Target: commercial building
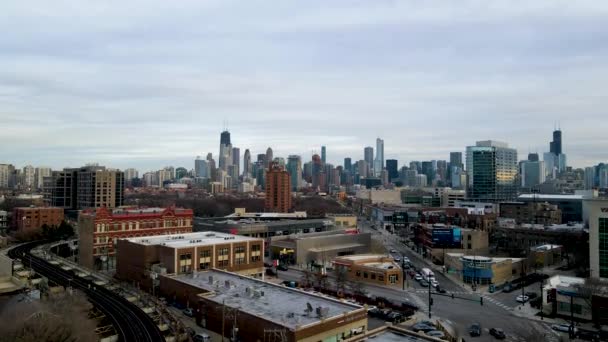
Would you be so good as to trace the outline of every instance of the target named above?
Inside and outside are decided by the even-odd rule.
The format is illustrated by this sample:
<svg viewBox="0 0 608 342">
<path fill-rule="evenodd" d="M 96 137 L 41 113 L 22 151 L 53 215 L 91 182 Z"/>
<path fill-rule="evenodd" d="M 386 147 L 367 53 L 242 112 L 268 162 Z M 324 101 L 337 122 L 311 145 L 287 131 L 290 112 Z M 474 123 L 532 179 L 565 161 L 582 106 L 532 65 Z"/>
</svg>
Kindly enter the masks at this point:
<svg viewBox="0 0 608 342">
<path fill-rule="evenodd" d="M 320 296 L 306 292 L 219 270 L 213 270 L 202 272 L 196 272 L 191 275 L 160 276 L 160 291 L 166 298 L 176 298 L 177 301 L 194 308 L 196 320 L 201 326 L 228 337 L 235 337 L 242 342 L 275 341 L 297 342 L 338 341 L 347 339 L 358 332 L 365 332 L 367 328 L 367 312 L 363 307 Z"/>
<path fill-rule="evenodd" d="M 574 317 L 575 319 L 588 321 L 592 319 L 592 315 L 591 298 L 586 298 L 580 288 L 585 285 L 585 279 L 581 278 L 558 275 L 547 279 L 546 284 L 542 289 L 542 296 L 543 312 L 549 315 L 555 315 L 570 319 L 570 317 Z"/>
<path fill-rule="evenodd" d="M 0 210 L 0 235 L 5 232 L 8 228 L 9 223 L 8 222 L 8 213 L 5 211 Z"/>
<path fill-rule="evenodd" d="M 566 169 L 566 155 L 562 153 L 562 133 L 560 129 L 553 131 L 553 139 L 550 143 L 550 151 L 544 154 L 544 160 L 546 167 L 546 173 L 549 178 L 554 178 L 560 173 L 564 172 Z"/>
<path fill-rule="evenodd" d="M 115 255 L 117 240 L 127 238 L 144 237 L 156 235 L 181 234 L 192 232 L 193 213 L 191 209 L 172 208 L 129 208 L 115 209 L 101 208 L 86 210 L 80 213 L 78 219 L 79 241 L 79 264 L 91 269 L 113 268 L 115 264 Z"/>
<path fill-rule="evenodd" d="M 13 223 L 13 228 L 20 232 L 32 232 L 40 230 L 43 225 L 52 226 L 59 226 L 64 219 L 64 213 L 62 208 L 52 207 L 18 207 L 13 209 L 12 221 Z"/>
<path fill-rule="evenodd" d="M 487 231 L 468 229 L 455 226 L 451 226 L 439 223 L 433 224 L 418 224 L 412 227 L 415 235 L 414 242 L 418 249 L 424 256 L 440 263 L 444 263 L 446 254 L 449 253 L 462 253 L 484 255 L 489 254 L 489 235 Z"/>
<path fill-rule="evenodd" d="M 354 255 L 337 257 L 333 260 L 334 270 L 336 276 L 341 273 L 345 274 L 345 279 L 349 281 L 360 282 L 384 286 L 400 286 L 403 279 L 402 266 L 395 262 L 393 258 L 385 255 L 362 254 L 360 255 Z"/>
<path fill-rule="evenodd" d="M 124 201 L 124 173 L 120 171 L 107 169 L 102 166 L 86 166 L 78 169 L 69 169 L 67 168 L 62 171 L 53 171 L 50 177 L 45 178 L 44 183 L 44 192 L 45 202 L 51 206 L 61 207 L 65 209 L 75 209 L 80 210 L 88 208 L 98 208 L 102 207 L 111 208 L 122 206 Z"/>
<path fill-rule="evenodd" d="M 213 269 L 220 269 L 248 276 L 262 278 L 264 274 L 264 241 L 260 239 L 215 232 L 199 232 L 193 233 L 175 234 L 119 239 L 117 244 L 116 269 L 116 276 L 120 279 L 137 283 L 142 287 L 150 289 L 153 284 L 153 276 L 160 274 L 184 274 Z"/>
<path fill-rule="evenodd" d="M 266 177 L 266 185 L 265 208 L 268 211 L 285 213 L 290 211 L 292 207 L 292 201 L 290 188 L 291 188 L 290 176 L 283 166 L 275 162 L 272 162 L 269 167 Z"/>
<path fill-rule="evenodd" d="M 608 280 L 608 200 L 604 199 L 592 199 L 584 201 L 585 222 L 589 228 L 590 271 L 593 278 L 598 278 L 602 280 Z"/>
<path fill-rule="evenodd" d="M 348 230 L 338 230 L 326 232 L 312 232 L 300 235 L 284 236 L 276 236 L 271 239 L 269 251 L 271 258 L 278 260 L 283 264 L 310 265 L 322 265 L 329 266 L 334 258 L 341 256 L 370 253 L 371 243 L 371 233 L 359 233 Z M 289 250 L 289 254 L 284 254 Z"/>
<path fill-rule="evenodd" d="M 521 182 L 520 187 L 527 189 L 532 189 L 545 182 L 546 176 L 545 166 L 544 161 L 532 161 L 529 156 L 529 160 L 521 162 L 520 167 Z M 535 158 L 538 159 L 538 156 Z"/>
<path fill-rule="evenodd" d="M 523 194 L 517 197 L 517 201 L 524 202 L 545 202 L 553 205 L 557 205 L 558 209 L 562 211 L 562 222 L 583 222 L 583 199 L 597 197 L 597 192 L 590 190 L 592 191 L 579 192 L 576 194 L 571 195 L 551 194 Z"/>
<path fill-rule="evenodd" d="M 388 173 L 388 176 L 389 182 L 394 180 L 395 179 L 399 178 L 398 165 L 398 161 L 394 159 L 387 159 L 386 162 L 386 169 Z"/>
<path fill-rule="evenodd" d="M 326 216 L 334 221 L 334 225 L 339 229 L 344 228 L 357 228 L 357 224 L 358 220 L 356 215 L 346 214 L 327 214 Z"/>
<path fill-rule="evenodd" d="M 466 157 L 468 180 L 468 196 L 469 200 L 495 202 L 513 200 L 517 194 L 517 184 L 516 182 L 518 170 L 517 159 L 517 149 L 509 148 L 506 143 L 489 140 L 490 141 L 478 141 L 475 146 L 467 146 Z"/>
<path fill-rule="evenodd" d="M 570 254 L 574 257 L 577 255 L 576 250 L 587 249 L 589 236 L 585 230 L 583 224 L 574 225 L 572 224 L 562 224 L 549 226 L 539 225 L 520 225 L 496 227 L 494 230 L 493 239 L 496 242 L 497 248 L 508 253 L 513 256 L 523 256 L 529 253 L 534 247 L 544 245 L 561 245 L 564 256 Z M 571 262 L 577 262 L 573 258 Z"/>
<path fill-rule="evenodd" d="M 356 192 L 356 197 L 363 200 L 368 200 L 370 203 L 375 204 L 383 203 L 386 204 L 400 204 L 402 203 L 400 190 L 394 190 L 388 189 L 384 190 L 370 189 L 362 189 Z"/>
<path fill-rule="evenodd" d="M 558 206 L 556 205 L 543 202 L 502 202 L 500 205 L 500 217 L 515 219 L 516 224 L 529 223 L 545 225 L 560 224 L 562 223 L 562 213 Z"/>
<path fill-rule="evenodd" d="M 494 258 L 466 253 L 447 253 L 445 260 L 446 271 L 449 273 L 454 273 L 458 274 L 463 282 L 469 284 L 489 285 L 491 284 L 499 286 L 512 281 L 521 277 L 522 267 L 525 269 L 525 259 L 521 258 Z"/>
</svg>

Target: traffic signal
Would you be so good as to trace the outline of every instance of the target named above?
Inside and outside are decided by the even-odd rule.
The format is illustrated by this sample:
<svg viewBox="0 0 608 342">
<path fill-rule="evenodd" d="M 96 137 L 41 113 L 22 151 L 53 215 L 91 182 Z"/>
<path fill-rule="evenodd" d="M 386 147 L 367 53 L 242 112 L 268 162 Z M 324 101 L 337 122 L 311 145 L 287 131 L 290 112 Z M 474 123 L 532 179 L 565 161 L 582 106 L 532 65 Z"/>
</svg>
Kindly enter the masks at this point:
<svg viewBox="0 0 608 342">
<path fill-rule="evenodd" d="M 434 302 L 433 298 L 430 298 L 430 305 L 432 306 Z"/>
<path fill-rule="evenodd" d="M 454 299 L 454 293 L 451 294 L 452 299 Z"/>
<path fill-rule="evenodd" d="M 482 307 L 483 305 L 483 297 L 480 297 L 480 303 Z"/>
</svg>

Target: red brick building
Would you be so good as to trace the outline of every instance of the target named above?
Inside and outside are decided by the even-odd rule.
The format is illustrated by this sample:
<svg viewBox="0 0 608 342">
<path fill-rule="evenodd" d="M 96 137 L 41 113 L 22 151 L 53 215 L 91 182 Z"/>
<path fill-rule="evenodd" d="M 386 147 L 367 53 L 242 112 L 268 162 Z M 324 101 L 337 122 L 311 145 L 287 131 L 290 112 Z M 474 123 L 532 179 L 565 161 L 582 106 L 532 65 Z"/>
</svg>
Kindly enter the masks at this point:
<svg viewBox="0 0 608 342">
<path fill-rule="evenodd" d="M 266 211 L 287 213 L 292 207 L 292 201 L 290 187 L 290 176 L 283 166 L 274 162 L 270 164 L 270 165 L 266 175 L 266 188 L 265 207 Z"/>
<path fill-rule="evenodd" d="M 13 209 L 13 228 L 24 233 L 32 232 L 40 230 L 43 225 L 52 226 L 59 226 L 64 219 L 64 213 L 62 208 L 54 207 L 18 207 Z"/>
<path fill-rule="evenodd" d="M 129 208 L 113 209 L 101 208 L 83 211 L 79 216 L 79 264 L 92 269 L 111 268 L 115 267 L 115 256 L 117 239 L 173 234 L 187 233 L 192 232 L 193 218 L 193 210 L 172 207 L 170 208 Z"/>
</svg>

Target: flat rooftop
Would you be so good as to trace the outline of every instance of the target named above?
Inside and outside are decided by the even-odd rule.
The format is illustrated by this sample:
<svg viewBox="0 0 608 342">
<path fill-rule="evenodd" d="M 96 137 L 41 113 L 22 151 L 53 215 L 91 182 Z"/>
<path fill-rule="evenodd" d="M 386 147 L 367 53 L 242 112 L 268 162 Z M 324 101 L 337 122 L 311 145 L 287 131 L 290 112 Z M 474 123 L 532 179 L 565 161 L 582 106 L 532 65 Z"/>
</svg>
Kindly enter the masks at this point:
<svg viewBox="0 0 608 342">
<path fill-rule="evenodd" d="M 131 238 L 125 239 L 130 242 L 143 245 L 161 245 L 176 248 L 191 246 L 202 246 L 219 244 L 229 242 L 260 241 L 260 239 L 256 238 L 211 231 L 201 232 L 179 234 L 173 234 L 143 237 Z"/>
<path fill-rule="evenodd" d="M 585 199 L 585 195 L 573 195 L 553 194 L 522 194 L 518 196 L 518 199 L 531 199 L 544 200 L 542 199 L 549 200 L 581 200 Z"/>
<path fill-rule="evenodd" d="M 360 306 L 347 303 L 299 290 L 228 272 L 213 270 L 198 272 L 191 275 L 180 275 L 172 276 L 172 279 L 185 283 L 212 293 L 204 294 L 205 298 L 219 304 L 225 303 L 225 305 L 279 324 L 291 330 L 296 330 L 302 327 L 313 324 L 358 310 L 365 310 Z M 320 318 L 315 311 L 320 307 L 327 313 Z M 309 303 L 313 311 L 308 315 L 306 311 Z M 229 287 L 225 286 L 228 281 Z"/>
<path fill-rule="evenodd" d="M 300 212 L 286 213 L 273 213 L 269 212 L 255 213 L 247 213 L 249 212 L 241 213 L 233 213 L 223 217 L 226 218 L 252 218 L 256 219 L 275 218 L 307 218 L 307 214 L 304 210 Z"/>
</svg>

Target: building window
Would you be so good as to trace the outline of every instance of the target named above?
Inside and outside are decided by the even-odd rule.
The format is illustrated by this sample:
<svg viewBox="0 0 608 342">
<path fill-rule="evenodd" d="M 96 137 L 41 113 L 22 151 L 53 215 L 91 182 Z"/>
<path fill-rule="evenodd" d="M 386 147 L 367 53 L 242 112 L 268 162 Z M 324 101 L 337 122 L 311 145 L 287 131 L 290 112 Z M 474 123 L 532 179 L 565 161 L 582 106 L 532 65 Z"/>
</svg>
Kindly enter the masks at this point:
<svg viewBox="0 0 608 342">
<path fill-rule="evenodd" d="M 239 257 L 235 258 L 235 263 L 236 265 L 240 265 L 245 264 L 245 258 L 243 257 Z"/>
<path fill-rule="evenodd" d="M 183 273 L 187 273 L 191 271 L 192 261 L 192 254 L 188 253 L 184 254 L 180 254 L 180 272 Z"/>
<path fill-rule="evenodd" d="M 201 262 L 199 265 L 199 269 L 204 270 L 209 269 L 210 267 L 210 263 L 208 262 Z"/>
<path fill-rule="evenodd" d="M 472 247 L 471 243 L 468 243 L 467 245 L 467 249 L 472 249 Z"/>
<path fill-rule="evenodd" d="M 366 280 L 368 278 L 368 274 L 369 273 L 365 272 L 364 271 L 363 276 Z"/>
<path fill-rule="evenodd" d="M 222 260 L 218 261 L 218 267 L 220 268 L 224 268 L 229 266 L 229 261 L 227 260 Z"/>
<path fill-rule="evenodd" d="M 245 251 L 245 247 L 243 246 L 237 246 L 236 248 L 235 246 L 234 252 L 235 250 L 235 254 L 237 254 L 244 253 Z"/>
<path fill-rule="evenodd" d="M 225 256 L 229 255 L 229 248 L 220 248 L 219 251 L 219 255 L 221 256 Z"/>
<path fill-rule="evenodd" d="M 395 284 L 397 282 L 398 278 L 396 274 L 393 274 L 389 275 L 389 281 L 391 284 Z"/>
<path fill-rule="evenodd" d="M 375 273 L 371 273 L 371 279 L 374 280 L 376 279 L 376 274 Z"/>
<path fill-rule="evenodd" d="M 261 250 L 261 245 L 252 245 L 251 247 L 251 251 L 254 252 L 262 251 Z"/>
<path fill-rule="evenodd" d="M 200 252 L 200 258 L 210 258 L 211 256 L 211 250 L 204 250 Z"/>
<path fill-rule="evenodd" d="M 361 277 L 361 272 L 360 271 L 356 271 L 356 275 L 357 277 Z"/>
<path fill-rule="evenodd" d="M 599 218 L 599 223 L 598 221 L 599 229 L 598 239 L 599 259 L 599 277 L 604 278 L 608 278 L 608 218 Z"/>
<path fill-rule="evenodd" d="M 379 276 L 378 274 L 378 280 L 380 281 L 384 281 L 384 275 L 380 274 Z"/>
</svg>

